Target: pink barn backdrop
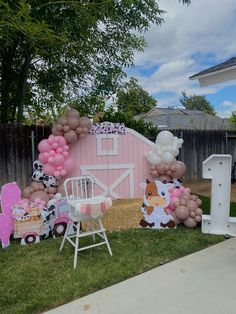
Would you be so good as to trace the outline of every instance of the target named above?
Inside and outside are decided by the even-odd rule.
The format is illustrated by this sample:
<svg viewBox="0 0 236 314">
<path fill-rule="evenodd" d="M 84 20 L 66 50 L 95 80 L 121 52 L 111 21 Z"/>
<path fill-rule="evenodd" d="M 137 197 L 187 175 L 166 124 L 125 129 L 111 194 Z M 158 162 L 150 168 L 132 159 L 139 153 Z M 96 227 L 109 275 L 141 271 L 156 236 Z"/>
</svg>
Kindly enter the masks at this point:
<svg viewBox="0 0 236 314">
<path fill-rule="evenodd" d="M 149 140 L 132 129 L 126 128 L 126 134 L 88 134 L 85 138 L 81 139 L 74 144 L 72 144 L 71 151 L 71 156 L 76 160 L 76 165 L 70 177 L 89 174 L 95 177 L 97 189 L 95 192 L 97 195 L 101 194 L 115 199 L 122 198 L 130 198 L 143 197 L 144 191 L 139 187 L 140 183 L 145 181 L 148 176 L 148 164 L 144 156 L 145 152 L 149 151 L 154 144 L 154 143 Z"/>
</svg>

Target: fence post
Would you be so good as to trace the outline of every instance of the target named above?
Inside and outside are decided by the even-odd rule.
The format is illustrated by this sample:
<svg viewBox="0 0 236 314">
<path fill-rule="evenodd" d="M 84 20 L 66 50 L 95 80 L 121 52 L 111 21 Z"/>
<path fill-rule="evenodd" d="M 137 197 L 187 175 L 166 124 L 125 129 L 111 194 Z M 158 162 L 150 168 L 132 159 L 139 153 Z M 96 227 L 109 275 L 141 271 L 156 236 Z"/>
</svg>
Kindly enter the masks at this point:
<svg viewBox="0 0 236 314">
<path fill-rule="evenodd" d="M 225 135 L 225 154 L 227 154 L 228 150 L 228 132 L 226 132 Z"/>
<path fill-rule="evenodd" d="M 32 164 L 35 160 L 35 135 L 34 130 L 31 130 L 31 143 L 32 157 Z"/>
</svg>

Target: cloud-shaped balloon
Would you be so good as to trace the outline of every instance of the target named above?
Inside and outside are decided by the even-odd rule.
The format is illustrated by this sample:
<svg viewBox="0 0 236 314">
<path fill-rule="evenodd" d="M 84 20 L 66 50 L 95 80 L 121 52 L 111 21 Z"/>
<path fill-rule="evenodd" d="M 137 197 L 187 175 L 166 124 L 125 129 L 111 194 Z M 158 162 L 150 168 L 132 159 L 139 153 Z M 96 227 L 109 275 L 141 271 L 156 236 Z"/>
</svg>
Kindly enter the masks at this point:
<svg viewBox="0 0 236 314">
<path fill-rule="evenodd" d="M 171 132 L 167 131 L 161 131 L 157 136 L 156 140 L 156 144 L 153 148 L 152 151 L 146 152 L 145 156 L 150 164 L 155 165 L 159 164 L 161 162 L 171 162 L 175 160 L 175 157 L 177 157 L 179 153 L 179 149 L 180 149 L 183 143 L 183 139 L 180 139 L 172 134 Z"/>
</svg>

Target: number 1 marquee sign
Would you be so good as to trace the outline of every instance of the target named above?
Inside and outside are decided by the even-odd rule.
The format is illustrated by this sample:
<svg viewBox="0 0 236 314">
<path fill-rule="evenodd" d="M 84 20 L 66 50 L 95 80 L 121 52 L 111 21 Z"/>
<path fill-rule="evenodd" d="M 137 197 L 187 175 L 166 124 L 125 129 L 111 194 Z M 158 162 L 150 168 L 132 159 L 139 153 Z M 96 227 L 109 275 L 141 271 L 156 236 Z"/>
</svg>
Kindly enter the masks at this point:
<svg viewBox="0 0 236 314">
<path fill-rule="evenodd" d="M 236 218 L 230 216 L 230 202 L 231 180 L 231 173 L 232 155 L 219 155 L 213 154 L 203 162 L 203 178 L 210 179 L 212 180 L 211 191 L 211 200 L 210 215 L 202 215 L 202 233 L 222 234 L 226 234 L 236 236 Z"/>
</svg>

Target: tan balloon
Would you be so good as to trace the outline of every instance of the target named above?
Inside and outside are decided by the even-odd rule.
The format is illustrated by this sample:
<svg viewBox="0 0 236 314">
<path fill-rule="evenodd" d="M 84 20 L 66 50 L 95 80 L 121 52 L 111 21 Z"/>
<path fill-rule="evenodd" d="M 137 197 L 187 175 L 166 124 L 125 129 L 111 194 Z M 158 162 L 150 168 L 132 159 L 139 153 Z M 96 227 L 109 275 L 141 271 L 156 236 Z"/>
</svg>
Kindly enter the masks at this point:
<svg viewBox="0 0 236 314">
<path fill-rule="evenodd" d="M 42 182 L 39 182 L 33 181 L 30 185 L 33 190 L 36 191 L 43 191 L 44 190 L 44 186 Z"/>
<path fill-rule="evenodd" d="M 55 187 L 49 187 L 48 189 L 48 193 L 55 194 L 57 190 L 57 188 Z"/>
<path fill-rule="evenodd" d="M 64 136 L 65 140 L 69 143 L 71 143 L 69 144 L 73 143 L 77 141 L 77 135 L 75 131 L 71 130 L 67 132 L 64 134 Z"/>
<path fill-rule="evenodd" d="M 30 197 L 30 201 L 34 202 L 36 199 L 40 199 L 45 201 L 47 203 L 49 200 L 48 194 L 46 192 L 42 191 L 37 191 L 33 193 L 32 193 Z"/>
<path fill-rule="evenodd" d="M 62 126 L 67 125 L 67 118 L 63 116 L 64 117 L 62 117 L 58 120 L 58 124 L 61 124 Z"/>
<path fill-rule="evenodd" d="M 197 223 L 193 218 L 190 217 L 184 221 L 184 225 L 187 227 L 192 228 L 196 227 Z"/>
<path fill-rule="evenodd" d="M 172 175 L 173 177 L 178 179 L 179 178 L 180 178 L 185 175 L 186 171 L 186 166 L 183 162 L 179 161 L 177 161 L 176 164 L 175 168 L 176 167 L 175 171 L 173 171 Z"/>
<path fill-rule="evenodd" d="M 70 108 L 72 109 L 68 109 L 66 113 L 66 115 L 69 119 L 69 117 L 73 117 L 77 119 L 81 118 L 80 117 L 80 113 L 75 109 Z"/>
<path fill-rule="evenodd" d="M 58 185 L 57 189 L 57 193 L 61 193 L 63 197 L 64 196 L 66 195 L 64 188 L 64 183 L 63 182 L 59 185 Z M 70 190 L 69 193 L 70 195 Z"/>
<path fill-rule="evenodd" d="M 64 132 L 68 132 L 70 129 L 69 125 L 65 125 L 64 127 L 63 125 L 63 130 Z"/>
<path fill-rule="evenodd" d="M 76 120 L 76 118 L 72 116 L 73 117 L 69 117 L 68 120 L 68 126 L 71 127 L 69 128 L 74 130 L 79 126 L 79 122 L 77 118 Z"/>
<path fill-rule="evenodd" d="M 81 117 L 79 120 L 79 126 L 83 127 L 81 128 L 87 127 L 89 129 L 91 128 L 92 124 L 89 118 L 85 117 Z"/>
<path fill-rule="evenodd" d="M 22 193 L 22 198 L 26 198 L 29 199 L 31 194 L 31 188 L 32 187 L 28 186 L 26 187 L 25 187 Z"/>
<path fill-rule="evenodd" d="M 56 136 L 64 134 L 63 133 L 63 132 L 58 130 L 56 126 L 53 126 L 51 130 L 52 134 Z"/>
<path fill-rule="evenodd" d="M 184 220 L 188 218 L 189 216 L 189 209 L 184 206 L 178 206 L 175 211 L 175 213 L 176 217 L 180 220 Z"/>
<path fill-rule="evenodd" d="M 79 136 L 83 131 L 83 128 L 82 127 L 78 127 L 77 129 L 76 127 L 76 132 Z"/>
</svg>

